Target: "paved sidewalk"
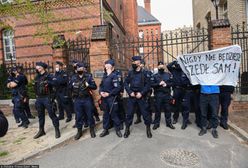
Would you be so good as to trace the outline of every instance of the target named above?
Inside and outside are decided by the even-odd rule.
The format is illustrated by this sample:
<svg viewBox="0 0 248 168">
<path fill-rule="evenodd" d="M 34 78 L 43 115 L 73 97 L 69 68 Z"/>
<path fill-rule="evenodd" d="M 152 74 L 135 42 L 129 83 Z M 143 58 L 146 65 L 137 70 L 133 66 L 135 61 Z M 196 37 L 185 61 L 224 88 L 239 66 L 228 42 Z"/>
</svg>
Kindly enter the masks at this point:
<svg viewBox="0 0 248 168">
<path fill-rule="evenodd" d="M 70 123 L 65 123 L 65 120 L 61 120 L 60 122 L 61 138 L 57 139 L 55 137 L 55 132 L 53 127 L 52 122 L 48 116 L 46 116 L 46 125 L 45 129 L 46 135 L 36 140 L 33 139 L 33 136 L 37 133 L 38 129 L 38 116 L 36 119 L 30 120 L 31 123 L 27 129 L 22 128 L 18 128 L 17 124 L 12 116 L 8 116 L 9 125 L 10 127 L 6 136 L 0 139 L 0 165 L 2 164 L 6 165 L 16 163 L 31 157 L 35 155 L 41 154 L 43 152 L 48 151 L 59 146 L 61 146 L 66 143 L 69 143 L 70 140 L 72 140 L 77 130 L 72 127 L 75 121 L 74 118 Z"/>
<path fill-rule="evenodd" d="M 180 130 L 181 124 L 176 124 L 176 130 L 169 129 L 162 123 L 159 129 L 153 132 L 153 138 L 149 140 L 146 136 L 144 123 L 132 126 L 131 130 L 131 134 L 128 139 L 118 138 L 113 130 L 110 133 L 110 135 L 104 138 L 99 137 L 100 130 L 98 133 L 98 137 L 94 139 L 90 138 L 80 140 L 64 147 L 37 157 L 27 162 L 23 162 L 23 164 L 36 164 L 40 165 L 40 168 L 66 168 L 70 167 L 77 168 L 149 168 L 158 168 L 248 168 L 248 146 L 244 144 L 241 140 L 234 135 L 231 130 L 226 131 L 219 127 L 219 139 L 214 139 L 209 131 L 207 134 L 202 137 L 198 136 L 199 129 L 195 125 L 191 125 L 185 130 Z"/>
</svg>

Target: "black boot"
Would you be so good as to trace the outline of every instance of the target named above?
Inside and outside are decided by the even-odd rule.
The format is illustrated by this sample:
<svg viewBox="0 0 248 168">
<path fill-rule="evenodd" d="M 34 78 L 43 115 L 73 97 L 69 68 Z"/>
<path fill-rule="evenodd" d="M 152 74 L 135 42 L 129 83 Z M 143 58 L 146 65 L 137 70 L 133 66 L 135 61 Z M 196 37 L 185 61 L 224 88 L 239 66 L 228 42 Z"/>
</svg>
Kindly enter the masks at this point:
<svg viewBox="0 0 248 168">
<path fill-rule="evenodd" d="M 116 130 L 116 135 L 121 138 L 122 136 L 122 134 L 120 130 Z"/>
<path fill-rule="evenodd" d="M 104 129 L 102 133 L 101 132 L 100 137 L 103 137 L 109 134 L 109 131 L 106 129 Z"/>
<path fill-rule="evenodd" d="M 56 139 L 60 138 L 61 134 L 60 136 L 60 132 L 59 128 L 55 128 L 55 137 Z"/>
<path fill-rule="evenodd" d="M 207 129 L 206 128 L 202 128 L 198 135 L 201 136 L 202 136 L 207 133 Z"/>
<path fill-rule="evenodd" d="M 229 129 L 227 124 L 225 123 L 220 123 L 220 125 L 223 129 L 228 130 Z"/>
<path fill-rule="evenodd" d="M 137 117 L 136 122 L 135 120 L 134 124 L 138 124 L 142 122 L 140 117 Z"/>
<path fill-rule="evenodd" d="M 28 128 L 29 122 L 22 122 L 22 123 L 17 126 L 19 127 Z"/>
<path fill-rule="evenodd" d="M 82 134 L 82 129 L 78 129 L 77 133 L 74 138 L 75 140 L 79 140 L 81 138 Z"/>
<path fill-rule="evenodd" d="M 46 135 L 46 134 L 43 128 L 41 129 L 39 129 L 38 133 L 32 138 L 37 139 L 41 137 L 42 136 Z"/>
<path fill-rule="evenodd" d="M 175 128 L 171 123 L 167 123 L 169 124 L 166 124 L 166 126 L 172 129 L 176 129 Z"/>
<path fill-rule="evenodd" d="M 218 138 L 218 133 L 216 129 L 214 127 L 212 130 L 212 135 L 214 138 Z"/>
<path fill-rule="evenodd" d="M 124 137 L 124 138 L 128 138 L 128 137 L 130 134 L 130 127 L 128 125 L 125 130 Z"/>
<path fill-rule="evenodd" d="M 151 132 L 150 125 L 147 125 L 146 128 L 147 136 L 148 138 L 152 138 L 152 133 Z"/>
<path fill-rule="evenodd" d="M 153 128 L 151 129 L 155 130 L 160 127 L 159 124 L 154 124 Z"/>
<path fill-rule="evenodd" d="M 96 136 L 95 132 L 95 128 L 94 127 L 90 127 L 90 132 L 91 138 L 95 138 Z"/>
<path fill-rule="evenodd" d="M 183 123 L 181 127 L 182 130 L 183 128 L 183 130 L 187 128 L 187 121 L 183 121 Z"/>
</svg>

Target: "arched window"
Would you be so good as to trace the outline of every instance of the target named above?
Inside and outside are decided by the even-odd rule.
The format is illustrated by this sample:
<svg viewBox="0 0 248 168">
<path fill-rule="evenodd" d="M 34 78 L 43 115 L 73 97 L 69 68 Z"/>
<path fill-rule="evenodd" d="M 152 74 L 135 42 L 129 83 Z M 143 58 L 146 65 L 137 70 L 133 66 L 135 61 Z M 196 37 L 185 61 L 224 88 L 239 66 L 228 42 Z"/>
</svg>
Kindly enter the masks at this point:
<svg viewBox="0 0 248 168">
<path fill-rule="evenodd" d="M 14 35 L 13 30 L 9 29 L 5 29 L 7 30 L 4 30 L 2 34 L 3 34 L 3 38 L 4 54 L 5 61 L 6 59 L 7 61 L 13 59 L 11 60 L 15 60 L 16 58 L 16 53 L 14 41 Z"/>
</svg>

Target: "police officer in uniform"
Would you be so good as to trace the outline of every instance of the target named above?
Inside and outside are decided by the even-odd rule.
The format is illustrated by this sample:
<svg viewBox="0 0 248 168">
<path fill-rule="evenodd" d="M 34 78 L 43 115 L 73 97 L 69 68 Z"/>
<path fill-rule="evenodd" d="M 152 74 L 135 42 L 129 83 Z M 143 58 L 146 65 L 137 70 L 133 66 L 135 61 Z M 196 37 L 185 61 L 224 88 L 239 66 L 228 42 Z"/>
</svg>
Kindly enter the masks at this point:
<svg viewBox="0 0 248 168">
<path fill-rule="evenodd" d="M 24 99 L 27 93 L 25 86 L 25 78 L 21 75 L 18 72 L 16 67 L 12 67 L 11 72 L 11 77 L 9 77 L 7 85 L 7 87 L 11 89 L 12 91 L 12 101 L 14 105 L 13 111 L 16 116 L 15 115 L 16 120 L 20 118 L 22 123 L 17 127 L 21 127 L 28 128 L 29 123 L 30 123 L 25 113 L 24 112 Z"/>
<path fill-rule="evenodd" d="M 36 68 L 38 73 L 36 77 L 35 76 L 34 86 L 36 97 L 35 107 L 38 112 L 39 124 L 39 129 L 38 133 L 34 136 L 34 139 L 40 138 L 40 137 L 45 135 L 45 129 L 44 131 L 45 121 L 45 109 L 47 110 L 50 118 L 51 118 L 53 125 L 55 128 L 55 138 L 59 138 L 60 136 L 59 124 L 59 120 L 55 113 L 55 112 L 52 107 L 52 101 L 50 95 L 52 94 L 55 83 L 54 83 L 52 75 L 50 74 L 46 71 L 47 67 L 47 64 L 42 62 L 37 62 L 36 64 Z"/>
<path fill-rule="evenodd" d="M 155 114 L 155 118 L 153 122 L 154 126 L 153 125 L 153 130 L 156 130 L 160 125 L 161 113 L 161 109 L 163 109 L 165 114 L 166 126 L 172 129 L 176 129 L 175 128 L 172 124 L 171 117 L 171 107 L 170 109 L 171 94 L 172 78 L 171 74 L 167 73 L 164 68 L 164 64 L 163 62 L 159 62 L 158 65 L 158 73 L 154 75 L 153 76 L 151 79 L 151 84 L 154 89 L 156 113 Z"/>
<path fill-rule="evenodd" d="M 150 90 L 151 85 L 150 84 L 150 75 L 140 67 L 141 61 L 141 57 L 139 56 L 133 56 L 132 59 L 132 66 L 133 70 L 129 71 L 128 75 L 125 80 L 124 85 L 125 88 L 129 96 L 127 104 L 126 125 L 124 136 L 124 138 L 128 138 L 130 134 L 130 127 L 133 121 L 134 109 L 136 105 L 138 106 L 140 110 L 144 120 L 146 127 L 147 138 L 151 138 L 152 137 L 151 128 L 150 130 L 151 119 L 152 121 L 151 116 L 149 112 L 148 111 L 148 103 L 146 97 L 146 96 Z"/>
<path fill-rule="evenodd" d="M 85 67 L 86 66 L 82 63 L 78 63 L 77 66 L 78 66 L 77 71 L 78 74 L 72 78 L 70 82 L 70 86 L 72 89 L 72 95 L 74 99 L 74 109 L 76 113 L 76 126 L 78 130 L 76 135 L 75 135 L 74 139 L 77 140 L 82 136 L 83 118 L 83 117 L 87 117 L 87 121 L 89 126 L 90 126 L 90 133 L 92 138 L 95 138 L 95 122 L 93 116 L 93 106 L 91 96 L 89 89 L 92 90 L 96 90 L 97 88 L 96 84 L 92 76 L 92 75 L 85 73 L 84 69 Z"/>
<path fill-rule="evenodd" d="M 190 82 L 186 75 L 182 70 L 177 62 L 178 61 L 173 61 L 173 62 L 167 65 L 168 70 L 172 73 L 173 77 L 173 87 L 174 85 L 173 95 L 176 100 L 176 110 L 173 117 L 174 119 L 174 123 L 176 123 L 178 119 L 179 115 L 179 108 L 181 104 L 182 106 L 182 110 L 183 122 L 181 128 L 182 129 L 186 129 L 188 125 L 188 124 L 192 123 L 189 120 L 189 115 L 191 102 L 193 94 L 193 87 Z"/>
<path fill-rule="evenodd" d="M 228 117 L 228 109 L 231 103 L 231 95 L 232 95 L 234 91 L 234 87 L 232 86 L 227 85 L 224 85 L 220 86 L 220 104 L 221 110 L 220 121 L 220 125 L 223 129 L 227 130 L 228 128 L 228 123 L 227 125 Z"/>
<path fill-rule="evenodd" d="M 0 137 L 1 137 L 5 136 L 8 130 L 8 122 L 7 118 L 6 118 L 1 110 L 0 111 Z"/>
<path fill-rule="evenodd" d="M 119 96 L 117 98 L 119 113 L 118 112 L 119 118 L 121 123 L 120 128 L 122 130 L 124 129 L 125 117 L 126 116 L 125 109 L 124 101 L 123 97 L 124 91 L 124 83 L 121 70 L 114 69 L 113 73 L 114 72 L 117 76 L 119 81 L 120 81 L 121 89 Z"/>
<path fill-rule="evenodd" d="M 25 94 L 23 105 L 24 105 L 24 112 L 28 118 L 29 119 L 35 119 L 35 116 L 32 115 L 31 112 L 29 104 L 29 98 L 28 94 L 29 93 Z M 19 74 L 23 76 L 25 83 L 24 81 L 25 85 L 27 91 L 28 80 L 26 76 L 23 72 L 23 66 L 19 65 L 21 66 L 17 66 L 17 70 Z"/>
<path fill-rule="evenodd" d="M 116 135 L 119 137 L 122 137 L 122 134 L 120 130 L 120 124 L 121 124 L 118 113 L 119 112 L 118 103 L 117 99 L 120 94 L 122 87 L 119 78 L 115 72 L 113 66 L 114 68 L 115 63 L 113 59 L 112 59 L 105 61 L 105 67 L 106 71 L 101 82 L 99 92 L 102 98 L 103 102 L 104 109 L 103 118 L 103 131 L 100 135 L 100 137 L 103 137 L 109 134 L 110 120 L 112 120 L 116 131 Z"/>
<path fill-rule="evenodd" d="M 72 115 L 69 102 L 69 97 L 67 89 L 68 81 L 68 76 L 64 70 L 63 69 L 64 64 L 62 62 L 58 61 L 57 60 L 55 67 L 55 73 L 54 78 L 56 85 L 56 98 L 58 103 L 59 109 L 59 120 L 65 119 L 64 118 L 64 110 L 66 111 L 67 117 L 66 122 L 70 122 L 72 119 Z"/>
</svg>

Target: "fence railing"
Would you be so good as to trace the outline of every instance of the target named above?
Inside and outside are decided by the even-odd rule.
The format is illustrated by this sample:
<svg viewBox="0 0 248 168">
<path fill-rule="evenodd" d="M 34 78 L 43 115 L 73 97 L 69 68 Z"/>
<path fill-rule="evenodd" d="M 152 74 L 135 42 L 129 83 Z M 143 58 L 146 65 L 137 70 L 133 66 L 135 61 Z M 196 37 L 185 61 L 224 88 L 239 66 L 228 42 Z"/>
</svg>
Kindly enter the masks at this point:
<svg viewBox="0 0 248 168">
<path fill-rule="evenodd" d="M 1 64 L 0 67 L 0 99 L 4 99 L 12 97 L 11 96 L 11 91 L 6 86 L 8 77 L 10 76 L 11 68 L 15 66 L 20 67 L 21 72 L 25 74 L 29 81 L 30 82 L 33 80 L 36 74 L 36 63 L 34 62 L 26 62 L 24 63 L 6 64 Z M 54 63 L 52 62 L 47 61 L 48 69 L 47 67 L 48 72 L 54 72 Z"/>
<path fill-rule="evenodd" d="M 242 50 L 242 54 L 240 70 L 240 75 L 238 83 L 237 92 L 241 94 L 248 94 L 248 31 L 247 24 L 241 24 L 243 25 L 238 25 L 234 27 L 233 26 L 231 30 L 232 38 L 232 43 L 240 45 Z"/>
</svg>

